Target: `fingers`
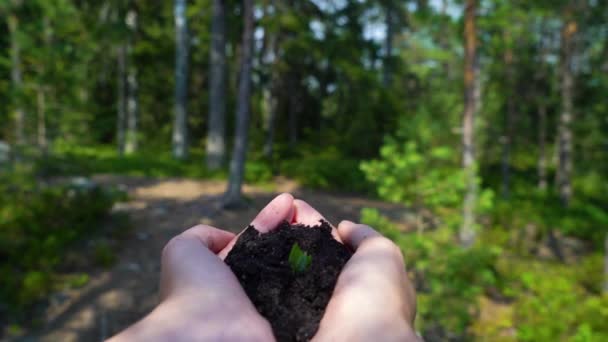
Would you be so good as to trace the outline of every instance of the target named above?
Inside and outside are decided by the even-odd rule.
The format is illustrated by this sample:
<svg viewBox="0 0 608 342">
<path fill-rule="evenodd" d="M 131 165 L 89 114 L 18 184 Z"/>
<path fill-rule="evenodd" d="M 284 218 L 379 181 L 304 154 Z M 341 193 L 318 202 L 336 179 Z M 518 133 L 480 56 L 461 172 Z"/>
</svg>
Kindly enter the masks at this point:
<svg viewBox="0 0 608 342">
<path fill-rule="evenodd" d="M 292 195 L 287 193 L 283 193 L 274 198 L 256 217 L 251 223 L 260 233 L 265 233 L 275 228 L 283 221 L 291 221 L 294 214 L 294 199 Z"/>
<path fill-rule="evenodd" d="M 235 234 L 230 232 L 218 229 L 210 226 L 202 225 L 198 225 L 185 231 L 181 235 L 185 237 L 192 237 L 197 239 L 206 247 L 214 253 L 217 253 L 227 246 L 227 245 L 235 236 Z"/>
<path fill-rule="evenodd" d="M 315 226 L 319 224 L 321 220 L 327 221 L 320 213 L 306 202 L 302 200 L 296 199 L 293 203 L 295 210 L 293 221 L 296 223 L 305 225 L 310 226 Z M 334 227 L 332 225 L 332 234 L 337 241 L 342 242 L 339 235 Z"/>
<path fill-rule="evenodd" d="M 407 328 L 411 330 L 415 312 L 415 294 L 412 286 L 406 275 L 403 259 L 400 249 L 391 241 L 368 226 L 347 221 L 342 221 L 337 230 L 344 243 L 356 251 L 342 270 L 331 299 L 328 305 L 319 330 L 319 336 L 331 337 L 334 333 L 338 334 L 342 331 L 365 334 L 372 332 L 381 332 L 389 327 L 399 330 L 404 334 L 409 332 L 402 329 Z M 360 311 L 361 306 L 368 309 Z"/>
<path fill-rule="evenodd" d="M 235 278 L 228 267 L 214 254 L 222 249 L 234 238 L 234 234 L 208 226 L 200 225 L 187 230 L 171 239 L 163 249 L 161 261 L 161 275 L 160 294 L 162 300 L 172 293 L 184 293 L 197 288 L 203 288 L 212 284 L 227 284 L 235 282 Z"/>
<path fill-rule="evenodd" d="M 306 202 L 297 198 L 293 203 L 295 209 L 294 222 L 305 225 L 312 226 L 318 225 L 320 220 L 325 220 L 325 218 L 315 209 Z"/>
<path fill-rule="evenodd" d="M 350 247 L 354 250 L 356 250 L 366 238 L 373 237 L 382 237 L 382 235 L 370 227 L 365 225 L 360 224 L 356 224 L 350 221 L 344 220 L 338 226 L 338 233 L 346 245 Z"/>
<path fill-rule="evenodd" d="M 283 193 L 274 198 L 271 202 L 264 207 L 251 223 L 252 226 L 261 233 L 265 233 L 274 229 L 283 221 L 291 222 L 293 218 L 295 211 L 293 204 L 294 200 L 293 196 L 287 193 Z M 236 236 L 217 254 L 222 260 L 225 259 L 228 254 L 236 243 L 238 236 Z"/>
</svg>

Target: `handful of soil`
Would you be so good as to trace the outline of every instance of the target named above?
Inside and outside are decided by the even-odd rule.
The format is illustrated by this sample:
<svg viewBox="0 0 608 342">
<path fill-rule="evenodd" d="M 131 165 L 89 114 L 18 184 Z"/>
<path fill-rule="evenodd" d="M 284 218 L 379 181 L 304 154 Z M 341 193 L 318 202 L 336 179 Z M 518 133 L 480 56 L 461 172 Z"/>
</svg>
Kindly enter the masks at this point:
<svg viewBox="0 0 608 342">
<path fill-rule="evenodd" d="M 334 239 L 331 233 L 331 226 L 325 221 L 320 221 L 319 225 L 312 227 L 297 224 L 293 226 L 286 222 L 281 223 L 278 228 L 268 233 L 261 234 L 250 225 L 242 234 L 225 260 L 239 280 L 246 293 L 260 314 L 268 320 L 278 341 L 308 341 L 315 335 L 342 268 L 353 254 L 348 248 Z M 289 263 L 289 255 L 295 243 L 311 258 L 311 263 L 303 270 L 297 270 Z"/>
</svg>

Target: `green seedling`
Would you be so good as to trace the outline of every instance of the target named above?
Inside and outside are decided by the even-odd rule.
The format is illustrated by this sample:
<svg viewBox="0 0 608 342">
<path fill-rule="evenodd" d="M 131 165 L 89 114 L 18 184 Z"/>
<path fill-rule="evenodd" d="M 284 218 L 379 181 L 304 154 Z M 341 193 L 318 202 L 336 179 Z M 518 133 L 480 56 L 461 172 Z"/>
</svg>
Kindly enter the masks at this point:
<svg viewBox="0 0 608 342">
<path fill-rule="evenodd" d="M 296 273 L 300 273 L 305 271 L 310 265 L 312 260 L 312 256 L 308 255 L 305 251 L 303 251 L 297 243 L 294 243 L 290 252 L 289 257 L 289 263 L 292 269 Z"/>
</svg>

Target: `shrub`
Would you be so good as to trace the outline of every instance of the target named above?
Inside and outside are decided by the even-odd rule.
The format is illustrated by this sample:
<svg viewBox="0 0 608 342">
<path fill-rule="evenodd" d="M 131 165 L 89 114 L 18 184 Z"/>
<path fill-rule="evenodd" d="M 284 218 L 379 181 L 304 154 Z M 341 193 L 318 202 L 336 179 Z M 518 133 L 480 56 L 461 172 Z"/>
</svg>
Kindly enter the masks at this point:
<svg viewBox="0 0 608 342">
<path fill-rule="evenodd" d="M 460 223 L 460 210 L 463 199 L 465 186 L 462 169 L 458 164 L 455 150 L 447 146 L 437 146 L 424 148 L 413 141 L 400 141 L 389 136 L 380 151 L 380 158 L 362 163 L 360 167 L 369 182 L 376 186 L 378 195 L 383 199 L 419 208 L 424 207 L 428 208 L 441 218 L 445 224 L 454 227 Z M 477 207 L 479 213 L 487 212 L 492 206 L 492 192 L 488 190 L 482 190 L 479 195 Z"/>
<path fill-rule="evenodd" d="M 494 264 L 501 251 L 499 247 L 475 246 L 470 249 L 463 249 L 451 240 L 451 230 L 445 228 L 422 234 L 404 234 L 399 232 L 390 221 L 380 215 L 376 210 L 367 208 L 362 210 L 361 221 L 375 228 L 387 237 L 394 241 L 402 250 L 409 270 L 415 274 L 415 282 L 422 288 L 419 292 L 417 329 L 424 331 L 438 324 L 445 330 L 453 334 L 462 335 L 466 334 L 466 329 L 475 317 L 471 313 L 477 311 L 477 299 L 486 289 L 497 285 L 499 280 Z"/>
<path fill-rule="evenodd" d="M 97 187 L 87 189 L 71 186 L 42 186 L 33 178 L 25 174 L 2 174 L 0 182 L 0 284 L 0 316 L 5 312 L 13 314 L 22 313 L 34 303 L 44 297 L 52 288 L 53 273 L 61 263 L 70 247 L 82 239 L 90 236 L 100 228 L 104 217 L 109 211 L 113 202 L 113 195 Z"/>
</svg>

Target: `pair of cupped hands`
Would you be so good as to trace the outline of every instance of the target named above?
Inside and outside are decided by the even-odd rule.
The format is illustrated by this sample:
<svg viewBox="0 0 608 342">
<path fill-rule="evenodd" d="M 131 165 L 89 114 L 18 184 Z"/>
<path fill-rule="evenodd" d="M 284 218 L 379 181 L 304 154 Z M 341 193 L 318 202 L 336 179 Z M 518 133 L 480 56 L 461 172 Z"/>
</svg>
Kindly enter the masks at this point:
<svg viewBox="0 0 608 342">
<path fill-rule="evenodd" d="M 183 232 L 169 241 L 162 252 L 160 284 L 160 303 L 150 314 L 113 338 L 111 342 L 124 341 L 275 341 L 269 322 L 258 313 L 229 267 L 223 262 L 239 236 L 229 232 L 205 225 L 198 225 Z M 418 341 L 413 329 L 415 313 L 415 293 L 406 273 L 402 254 L 397 246 L 370 227 L 343 220 L 332 232 L 335 238 L 352 249 L 354 253 L 341 272 L 317 333 L 313 340 L 320 341 Z M 281 194 L 272 200 L 251 223 L 261 234 L 270 231 L 284 221 L 316 226 L 324 216 L 305 202 L 294 198 L 289 194 Z"/>
</svg>

